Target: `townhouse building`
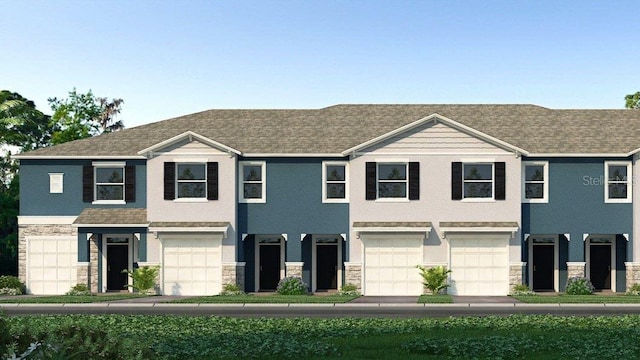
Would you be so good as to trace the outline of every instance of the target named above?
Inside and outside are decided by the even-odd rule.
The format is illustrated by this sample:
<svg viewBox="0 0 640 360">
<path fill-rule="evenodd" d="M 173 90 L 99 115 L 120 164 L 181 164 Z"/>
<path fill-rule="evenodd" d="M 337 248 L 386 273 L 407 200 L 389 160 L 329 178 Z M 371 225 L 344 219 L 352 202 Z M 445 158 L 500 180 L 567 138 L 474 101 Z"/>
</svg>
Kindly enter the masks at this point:
<svg viewBox="0 0 640 360">
<path fill-rule="evenodd" d="M 526 283 L 536 291 L 563 291 L 569 276 L 588 276 L 599 290 L 619 292 L 640 281 L 640 246 L 633 246 L 638 234 L 638 187 L 632 183 L 640 146 L 640 112 L 631 110 L 555 110 L 532 105 L 338 105 L 320 109 L 298 110 L 210 110 L 20 154 L 19 276 L 32 294 L 61 294 L 80 282 L 95 292 L 122 291 L 131 280 L 121 271 L 145 265 L 160 265 L 159 291 L 163 294 L 188 295 L 215 295 L 227 284 L 236 284 L 248 292 L 273 291 L 283 276 L 301 276 L 311 291 L 332 291 L 347 283 L 355 284 L 365 295 L 417 295 L 424 292 L 416 265 L 443 265 L 451 269 L 449 293 L 460 295 L 507 295 L 516 284 Z"/>
</svg>

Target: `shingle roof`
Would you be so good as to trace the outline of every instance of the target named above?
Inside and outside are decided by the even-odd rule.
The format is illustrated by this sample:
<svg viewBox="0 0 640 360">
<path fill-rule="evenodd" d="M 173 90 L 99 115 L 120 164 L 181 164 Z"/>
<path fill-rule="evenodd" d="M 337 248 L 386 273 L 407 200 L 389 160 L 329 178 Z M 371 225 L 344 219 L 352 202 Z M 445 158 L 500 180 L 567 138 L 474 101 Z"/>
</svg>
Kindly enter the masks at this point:
<svg viewBox="0 0 640 360">
<path fill-rule="evenodd" d="M 139 157 L 138 152 L 187 131 L 192 131 L 246 154 L 337 154 L 420 119 L 436 113 L 532 153 L 626 154 L 640 147 L 640 110 L 555 110 L 533 105 L 336 105 L 321 109 L 295 110 L 209 110 L 132 128 L 113 133 L 63 144 L 30 152 L 24 155 L 38 157 L 72 156 L 77 157 Z"/>
<path fill-rule="evenodd" d="M 111 225 L 145 225 L 148 223 L 147 218 L 147 211 L 143 208 L 85 208 L 80 214 L 73 223 L 75 225 L 102 225 L 106 226 Z"/>
</svg>

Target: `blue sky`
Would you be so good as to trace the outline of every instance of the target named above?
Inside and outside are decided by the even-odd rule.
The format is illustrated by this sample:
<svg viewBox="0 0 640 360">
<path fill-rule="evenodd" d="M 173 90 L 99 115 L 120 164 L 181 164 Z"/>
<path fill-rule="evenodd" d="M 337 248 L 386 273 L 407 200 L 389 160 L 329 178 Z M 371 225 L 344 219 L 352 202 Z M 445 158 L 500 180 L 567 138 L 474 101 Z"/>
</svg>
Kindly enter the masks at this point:
<svg viewBox="0 0 640 360">
<path fill-rule="evenodd" d="M 624 108 L 624 95 L 640 90 L 637 2 L 633 1 L 339 1 L 80 1 L 3 1 L 0 23 L 0 88 L 17 92 L 34 101 L 39 109 L 50 114 L 47 97 L 65 97 L 74 86 L 82 93 L 90 89 L 98 96 L 125 99 L 120 119 L 129 127 L 213 108 L 319 108 L 339 103 L 531 103 L 552 108 Z"/>
</svg>

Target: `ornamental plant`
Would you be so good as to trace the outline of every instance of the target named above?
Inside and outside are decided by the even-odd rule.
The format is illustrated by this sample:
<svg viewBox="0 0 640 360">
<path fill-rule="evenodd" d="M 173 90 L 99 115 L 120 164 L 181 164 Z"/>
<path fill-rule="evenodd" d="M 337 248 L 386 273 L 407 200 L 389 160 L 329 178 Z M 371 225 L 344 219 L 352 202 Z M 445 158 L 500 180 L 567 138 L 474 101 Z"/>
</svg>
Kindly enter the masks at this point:
<svg viewBox="0 0 640 360">
<path fill-rule="evenodd" d="M 85 284 L 77 284 L 70 289 L 66 294 L 66 295 L 75 296 L 90 296 L 91 292 Z"/>
<path fill-rule="evenodd" d="M 640 284 L 636 283 L 632 285 L 631 285 L 629 289 L 626 294 L 626 295 L 639 296 L 640 296 Z"/>
<path fill-rule="evenodd" d="M 569 278 L 565 289 L 565 293 L 569 295 L 590 295 L 594 293 L 594 288 L 589 278 L 581 277 L 572 277 Z"/>
<path fill-rule="evenodd" d="M 160 266 L 143 266 L 138 268 L 133 271 L 123 270 L 122 273 L 127 273 L 132 280 L 133 284 L 127 286 L 132 288 L 142 294 L 147 295 L 152 295 L 156 293 L 155 286 L 156 288 L 156 281 L 159 274 Z"/>
<path fill-rule="evenodd" d="M 241 290 L 237 284 L 224 284 L 223 289 L 220 293 L 220 295 L 225 296 L 232 296 L 245 295 L 245 292 Z"/>
<path fill-rule="evenodd" d="M 447 269 L 443 265 L 427 268 L 421 265 L 417 265 L 416 268 L 418 268 L 423 279 L 422 283 L 427 289 L 431 291 L 433 295 L 436 295 L 449 286 L 447 283 L 448 276 L 452 271 Z"/>
<path fill-rule="evenodd" d="M 351 283 L 345 283 L 341 288 L 339 292 L 339 295 L 346 296 L 358 296 L 361 294 L 358 290 L 356 285 Z"/>
<path fill-rule="evenodd" d="M 511 294 L 513 296 L 533 296 L 537 295 L 535 292 L 531 291 L 527 285 L 525 284 L 518 284 L 513 287 Z"/>
<path fill-rule="evenodd" d="M 278 284 L 276 290 L 278 294 L 283 295 L 303 295 L 307 293 L 307 284 L 299 277 L 286 277 L 281 279 Z"/>
<path fill-rule="evenodd" d="M 20 295 L 25 293 L 26 289 L 25 284 L 21 282 L 19 278 L 14 276 L 3 275 L 5 276 L 0 276 L 0 295 Z"/>
</svg>

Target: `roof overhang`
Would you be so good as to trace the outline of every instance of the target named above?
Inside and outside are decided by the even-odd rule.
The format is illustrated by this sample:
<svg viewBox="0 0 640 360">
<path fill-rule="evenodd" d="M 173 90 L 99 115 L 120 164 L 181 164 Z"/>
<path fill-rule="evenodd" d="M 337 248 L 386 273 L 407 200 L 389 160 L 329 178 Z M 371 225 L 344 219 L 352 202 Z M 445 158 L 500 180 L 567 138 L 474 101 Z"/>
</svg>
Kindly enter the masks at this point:
<svg viewBox="0 0 640 360">
<path fill-rule="evenodd" d="M 97 156 L 89 155 L 67 156 L 48 156 L 26 155 L 17 154 L 12 156 L 12 158 L 18 160 L 38 160 L 42 159 L 49 160 L 60 160 L 58 159 L 67 160 L 84 160 L 88 159 L 97 160 L 118 160 L 141 159 L 147 159 L 143 156 L 136 155 L 126 156 L 123 155 L 119 156 Z"/>
<path fill-rule="evenodd" d="M 564 157 L 591 158 L 621 157 L 625 158 L 631 156 L 640 150 L 640 149 L 627 153 L 530 153 L 525 155 L 528 157 L 555 157 L 560 158 Z"/>
<path fill-rule="evenodd" d="M 149 232 L 156 233 L 222 233 L 225 239 L 226 238 L 230 227 L 230 223 L 197 223 L 193 222 L 171 223 L 156 222 L 149 225 Z"/>
<path fill-rule="evenodd" d="M 517 154 L 528 155 L 527 151 L 472 128 L 441 115 L 434 113 L 375 138 L 353 147 L 342 152 L 343 157 L 344 156 L 355 153 L 366 148 L 379 143 L 394 136 L 401 134 L 421 125 L 431 122 L 440 122 L 458 130 L 478 138 L 510 152 Z"/>
<path fill-rule="evenodd" d="M 456 233 L 510 233 L 512 238 L 515 237 L 516 232 L 519 230 L 519 226 L 517 222 L 441 222 L 439 230 L 443 238 L 446 238 L 447 234 Z"/>
<path fill-rule="evenodd" d="M 363 233 L 424 233 L 427 238 L 428 237 L 433 225 L 429 222 L 353 222 L 353 230 L 358 238 Z"/>
<path fill-rule="evenodd" d="M 226 152 L 230 154 L 241 155 L 241 152 L 237 150 L 211 139 L 191 131 L 188 131 L 183 133 L 149 147 L 138 152 L 139 155 L 148 156 L 152 156 L 154 152 L 155 152 L 184 140 L 194 141 L 194 139 L 207 145 L 220 150 Z"/>
</svg>

